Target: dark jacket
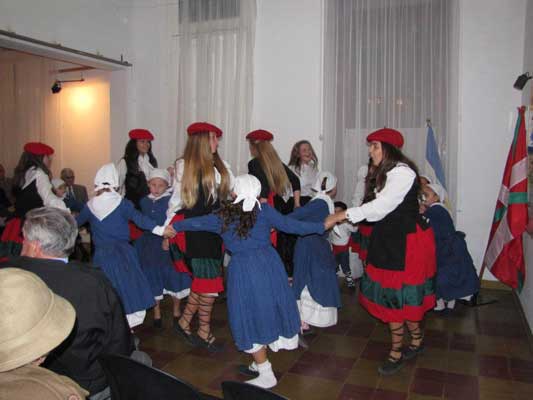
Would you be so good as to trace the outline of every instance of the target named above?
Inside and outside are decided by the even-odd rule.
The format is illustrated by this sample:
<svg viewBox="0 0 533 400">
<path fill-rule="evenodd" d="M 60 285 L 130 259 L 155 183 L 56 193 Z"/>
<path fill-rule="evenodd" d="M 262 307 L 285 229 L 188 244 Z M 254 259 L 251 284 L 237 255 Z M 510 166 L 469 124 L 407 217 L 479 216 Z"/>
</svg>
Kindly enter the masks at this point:
<svg viewBox="0 0 533 400">
<path fill-rule="evenodd" d="M 1 264 L 0 267 L 16 267 L 35 273 L 50 287 L 52 291 L 68 300 L 76 310 L 76 321 L 73 331 L 66 340 L 47 357 L 45 367 L 59 374 L 69 377 L 93 395 L 108 386 L 104 373 L 96 359 L 102 354 L 111 353 L 129 356 L 134 350 L 133 339 L 124 312 L 122 304 L 116 292 L 101 270 L 96 267 L 74 261 L 67 263 L 57 260 L 22 257 L 15 257 Z"/>
</svg>

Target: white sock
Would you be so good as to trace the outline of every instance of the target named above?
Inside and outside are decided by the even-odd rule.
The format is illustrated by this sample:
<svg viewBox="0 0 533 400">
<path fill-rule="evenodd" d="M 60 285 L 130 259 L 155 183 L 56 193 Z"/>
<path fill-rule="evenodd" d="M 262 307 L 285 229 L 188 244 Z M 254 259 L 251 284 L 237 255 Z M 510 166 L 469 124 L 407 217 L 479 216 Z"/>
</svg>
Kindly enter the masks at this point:
<svg viewBox="0 0 533 400">
<path fill-rule="evenodd" d="M 438 299 L 436 303 L 436 305 L 434 309 L 436 311 L 440 311 L 444 309 L 446 307 L 443 299 Z"/>
<path fill-rule="evenodd" d="M 447 306 L 448 309 L 454 309 L 455 305 L 455 298 L 454 300 L 448 301 L 446 306 Z"/>
<path fill-rule="evenodd" d="M 261 364 L 256 364 L 259 375 L 258 377 L 251 380 L 246 381 L 246 383 L 260 387 L 265 389 L 269 389 L 277 385 L 277 380 L 273 372 L 271 363 L 268 360 Z"/>
</svg>

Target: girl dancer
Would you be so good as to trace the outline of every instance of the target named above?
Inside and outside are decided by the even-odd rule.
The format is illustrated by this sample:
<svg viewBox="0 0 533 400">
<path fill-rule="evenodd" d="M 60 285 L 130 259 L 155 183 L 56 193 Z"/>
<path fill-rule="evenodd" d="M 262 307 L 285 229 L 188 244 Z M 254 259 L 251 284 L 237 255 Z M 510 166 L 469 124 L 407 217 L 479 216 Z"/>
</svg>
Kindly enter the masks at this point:
<svg viewBox="0 0 533 400">
<path fill-rule="evenodd" d="M 152 147 L 151 142 L 155 139 L 151 132 L 145 129 L 134 129 L 129 132 L 129 140 L 125 148 L 124 156 L 119 162 L 117 167 L 119 175 L 119 185 L 124 191 L 125 198 L 129 200 L 139 209 L 141 198 L 149 194 L 147 179 L 152 169 L 157 168 L 158 164 L 156 159 L 152 152 Z"/>
<path fill-rule="evenodd" d="M 191 282 L 190 274 L 177 272 L 174 268 L 168 249 L 163 249 L 163 238 L 150 232 L 144 232 L 142 236 L 134 242 L 142 269 L 150 285 L 155 300 L 153 324 L 157 328 L 162 328 L 161 312 L 159 304 L 165 294 L 171 295 L 173 302 L 174 325 L 176 325 L 181 314 L 180 307 L 180 300 L 189 295 Z M 150 194 L 140 200 L 141 211 L 145 216 L 151 218 L 159 225 L 164 225 L 169 201 L 171 194 L 169 189 L 170 177 L 168 171 L 156 168 L 151 170 L 148 179 Z"/>
<path fill-rule="evenodd" d="M 298 301 L 303 333 L 309 329 L 309 325 L 320 327 L 327 327 L 337 324 L 337 310 L 341 305 L 340 295 L 336 272 L 337 266 L 332 252 L 327 233 L 299 237 L 296 243 L 294 258 L 294 272 L 293 289 Z M 316 222 L 324 221 L 328 215 L 334 214 L 334 204 L 332 199 L 335 195 L 337 178 L 328 172 L 320 172 L 313 188 L 317 194 L 307 205 L 296 210 L 288 216 L 294 219 Z"/>
<path fill-rule="evenodd" d="M 214 125 L 203 122 L 192 123 L 187 129 L 188 138 L 183 157 L 176 161 L 173 191 L 167 214 L 167 223 L 204 215 L 219 207 L 219 200 L 226 200 L 232 186 L 233 176 L 228 164 L 221 159 L 217 151 L 219 139 L 222 135 L 222 131 Z M 178 271 L 189 272 L 192 276 L 191 292 L 186 307 L 175 328 L 189 344 L 203 346 L 212 352 L 222 350 L 216 342 L 210 327 L 211 313 L 216 296 L 223 291 L 222 266 L 222 242 L 219 236 L 202 230 L 178 235 L 170 241 L 171 256 Z M 199 328 L 196 335 L 192 335 L 190 328 L 191 321 L 197 313 L 199 320 Z"/>
<path fill-rule="evenodd" d="M 310 142 L 306 140 L 301 140 L 294 145 L 291 151 L 290 161 L 288 165 L 291 170 L 299 177 L 301 190 L 300 193 L 300 205 L 303 206 L 309 202 L 314 194 L 312 188 L 316 181 L 319 172 L 318 169 L 318 159 Z"/>
<path fill-rule="evenodd" d="M 479 291 L 480 284 L 474 264 L 467 247 L 464 233 L 456 231 L 453 221 L 444 203 L 446 192 L 441 185 L 434 183 L 423 186 L 425 212 L 424 216 L 428 218 L 435 234 L 437 264 L 436 287 L 437 305 L 434 311 L 441 311 L 454 308 L 456 299 L 469 299 Z"/>
<path fill-rule="evenodd" d="M 426 311 L 432 309 L 435 303 L 434 280 L 436 266 L 434 233 L 418 212 L 418 192 L 420 188 L 417 169 L 414 163 L 402 154 L 401 150 L 404 140 L 400 132 L 392 129 L 384 128 L 370 134 L 367 138 L 369 146 L 369 154 L 376 169 L 372 173 L 367 192 L 374 193 L 374 199 L 337 215 L 341 218 L 347 217 L 353 224 L 365 220 L 375 223 L 370 238 L 365 271 L 361 281 L 359 300 L 369 313 L 387 323 L 391 332 L 392 346 L 388 358 L 378 369 L 381 374 L 387 375 L 393 374 L 401 368 L 403 360 L 412 358 L 423 351 L 423 336 L 420 324 L 424 317 Z M 410 346 L 402 351 L 404 332 L 405 324 L 411 336 Z"/>
<path fill-rule="evenodd" d="M 113 163 L 105 165 L 99 169 L 94 180 L 96 196 L 91 199 L 76 218 L 79 227 L 87 222 L 90 224 L 95 247 L 94 264 L 101 268 L 117 291 L 124 305 L 125 311 L 130 327 L 135 327 L 143 322 L 147 309 L 154 305 L 154 298 L 151 292 L 150 287 L 141 269 L 136 251 L 129 243 L 129 236 L 128 221 L 133 220 L 136 225 L 157 235 L 173 236 L 172 228 L 159 226 L 151 219 L 142 215 L 129 200 L 125 199 L 117 192 L 118 186 L 118 173 Z"/>
<path fill-rule="evenodd" d="M 274 138 L 272 134 L 265 130 L 256 130 L 247 134 L 246 138 L 249 142 L 250 153 L 253 158 L 248 164 L 248 170 L 249 174 L 256 176 L 262 184 L 261 193 L 260 197 L 262 202 L 267 202 L 277 210 L 283 214 L 287 214 L 293 211 L 294 208 L 300 207 L 300 180 L 281 160 L 271 143 Z M 277 234 L 275 231 L 272 235 L 272 241 L 281 257 L 286 269 L 288 275 L 292 280 L 293 270 L 293 257 L 294 239 L 283 233 Z M 290 203 L 291 191 L 294 199 L 294 204 Z"/>
<path fill-rule="evenodd" d="M 243 175 L 236 178 L 234 191 L 237 199 L 232 203 L 223 203 L 221 209 L 214 214 L 173 223 L 174 228 L 179 231 L 184 230 L 189 231 L 206 230 L 221 235 L 225 245 L 231 252 L 232 256 L 228 270 L 227 290 L 228 294 L 228 313 L 231 331 L 238 348 L 252 355 L 254 361 L 249 368 L 249 374 L 258 373 L 258 377 L 247 382 L 265 388 L 270 388 L 276 385 L 277 381 L 267 357 L 267 345 L 274 351 L 297 348 L 300 323 L 295 297 L 288 284 L 281 260 L 271 245 L 269 236 L 272 228 L 295 234 L 323 234 L 325 229 L 333 225 L 333 219 L 326 224 L 322 222 L 299 222 L 283 216 L 266 204 L 262 204 L 258 201 L 261 191 L 261 185 L 257 178 L 250 175 Z"/>
<path fill-rule="evenodd" d="M 13 193 L 15 197 L 15 208 L 14 217 L 8 221 L 2 235 L 0 246 L 0 258 L 12 255 L 19 255 L 22 247 L 22 238 L 21 229 L 24 217 L 27 212 L 35 208 L 46 206 L 61 208 L 67 210 L 66 206 L 62 199 L 58 197 L 53 193 L 50 178 L 51 174 L 50 169 L 54 149 L 46 144 L 38 142 L 30 142 L 25 144 L 23 152 L 16 167 L 13 182 Z"/>
</svg>

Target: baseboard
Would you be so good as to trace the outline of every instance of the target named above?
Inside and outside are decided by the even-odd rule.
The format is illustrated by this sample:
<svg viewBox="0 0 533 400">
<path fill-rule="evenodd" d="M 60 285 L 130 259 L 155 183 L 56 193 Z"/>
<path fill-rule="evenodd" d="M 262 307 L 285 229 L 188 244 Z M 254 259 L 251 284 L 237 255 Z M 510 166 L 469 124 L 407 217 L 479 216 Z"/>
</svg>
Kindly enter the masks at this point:
<svg viewBox="0 0 533 400">
<path fill-rule="evenodd" d="M 499 281 L 487 280 L 482 280 L 481 283 L 481 288 L 488 289 L 492 289 L 508 291 L 512 291 L 512 289 L 508 286 L 504 284 Z"/>
</svg>

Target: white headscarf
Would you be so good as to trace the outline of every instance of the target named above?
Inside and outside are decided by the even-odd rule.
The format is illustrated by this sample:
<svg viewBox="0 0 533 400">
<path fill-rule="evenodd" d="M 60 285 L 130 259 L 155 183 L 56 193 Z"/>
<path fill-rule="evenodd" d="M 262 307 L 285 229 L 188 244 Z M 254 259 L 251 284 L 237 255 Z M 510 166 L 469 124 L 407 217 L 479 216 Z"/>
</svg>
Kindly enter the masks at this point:
<svg viewBox="0 0 533 400">
<path fill-rule="evenodd" d="M 51 180 L 52 187 L 55 189 L 57 189 L 61 186 L 66 184 L 62 179 L 58 178 L 55 178 Z"/>
<path fill-rule="evenodd" d="M 247 174 L 236 176 L 233 190 L 237 196 L 233 203 L 236 204 L 243 201 L 242 207 L 244 212 L 248 212 L 252 211 L 256 204 L 261 208 L 261 205 L 258 199 L 261 192 L 261 184 L 259 180 L 254 176 Z"/>
<path fill-rule="evenodd" d="M 316 200 L 319 199 L 323 200 L 327 203 L 330 215 L 334 213 L 334 203 L 331 197 L 327 193 L 335 188 L 337 183 L 337 179 L 332 173 L 325 171 L 321 171 L 318 175 L 314 185 L 312 189 L 317 193 L 312 200 Z M 325 179 L 325 189 L 322 189 L 322 184 Z"/>
<path fill-rule="evenodd" d="M 447 193 L 445 189 L 440 184 L 436 183 L 431 183 L 427 185 L 439 198 L 439 202 L 443 204 L 445 203 L 447 197 Z"/>
<path fill-rule="evenodd" d="M 167 170 L 156 168 L 155 168 L 151 170 L 149 175 L 148 176 L 148 181 L 152 179 L 159 178 L 165 180 L 169 186 L 171 184 L 171 180 L 169 172 Z"/>
<path fill-rule="evenodd" d="M 115 191 L 119 184 L 118 171 L 112 162 L 101 167 L 98 171 L 94 179 L 95 191 L 96 192 L 103 189 L 110 189 L 110 192 L 104 192 L 99 195 L 92 198 L 87 204 L 92 213 L 101 221 L 117 208 L 122 200 L 121 195 Z"/>
<path fill-rule="evenodd" d="M 156 168 L 155 168 L 150 171 L 150 173 L 148 177 L 148 181 L 152 180 L 153 179 L 158 178 L 162 179 L 167 182 L 167 186 L 172 184 L 170 174 L 167 170 Z M 162 198 L 165 197 L 171 196 L 172 188 L 173 187 L 169 186 L 165 192 L 158 196 L 154 196 L 151 192 L 148 196 L 151 200 L 157 200 Z"/>
</svg>

